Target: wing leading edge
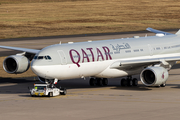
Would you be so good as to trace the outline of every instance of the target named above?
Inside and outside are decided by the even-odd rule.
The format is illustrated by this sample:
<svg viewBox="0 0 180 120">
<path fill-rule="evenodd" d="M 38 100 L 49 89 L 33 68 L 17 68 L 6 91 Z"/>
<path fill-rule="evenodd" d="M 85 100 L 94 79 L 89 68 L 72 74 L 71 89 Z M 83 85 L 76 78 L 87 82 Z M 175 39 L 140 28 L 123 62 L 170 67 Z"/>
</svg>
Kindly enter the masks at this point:
<svg viewBox="0 0 180 120">
<path fill-rule="evenodd" d="M 148 27 L 146 30 L 154 33 L 159 34 L 170 35 L 174 35 L 174 34 L 162 31 L 158 30 Z"/>
<path fill-rule="evenodd" d="M 169 64 L 166 62 L 175 62 L 180 60 L 180 56 L 176 56 L 174 57 L 166 57 L 158 58 L 146 59 L 142 59 L 128 60 L 118 61 L 113 63 L 110 67 L 110 68 L 114 69 L 112 68 L 126 70 L 138 67 L 145 66 L 153 65 L 161 63 L 165 65 Z"/>
<path fill-rule="evenodd" d="M 0 48 L 8 49 L 20 51 L 26 52 L 34 54 L 38 53 L 40 50 L 34 49 L 23 48 L 15 47 L 4 46 L 0 46 Z"/>
</svg>

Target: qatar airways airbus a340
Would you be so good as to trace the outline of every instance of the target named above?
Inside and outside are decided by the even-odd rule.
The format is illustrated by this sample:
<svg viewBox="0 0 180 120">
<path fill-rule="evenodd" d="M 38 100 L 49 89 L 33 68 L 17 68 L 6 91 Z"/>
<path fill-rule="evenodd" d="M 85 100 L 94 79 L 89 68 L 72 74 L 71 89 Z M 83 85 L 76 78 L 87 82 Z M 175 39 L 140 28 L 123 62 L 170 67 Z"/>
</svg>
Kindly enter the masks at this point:
<svg viewBox="0 0 180 120">
<path fill-rule="evenodd" d="M 41 50 L 21 48 L 15 47 L 4 46 L 0 46 L 0 48 L 16 50 L 25 52 L 24 53 L 10 56 L 5 59 L 3 63 L 3 67 L 6 72 L 12 74 L 19 74 L 27 71 L 31 65 L 32 71 L 37 75 L 40 81 L 45 82 L 49 82 L 56 83 L 60 80 L 65 80 L 69 79 L 90 77 L 89 82 L 91 86 L 98 85 L 100 86 L 109 84 L 107 78 L 111 78 L 122 77 L 127 76 L 127 79 L 122 79 L 120 84 L 123 86 L 137 86 L 139 81 L 135 78 L 132 78 L 132 75 L 140 74 L 140 78 L 142 82 L 145 86 L 158 86 L 165 87 L 168 76 L 168 72 L 171 68 L 180 58 L 180 34 L 179 30 L 176 34 L 173 34 L 157 30 L 151 28 L 147 28 L 147 30 L 156 33 L 156 36 L 144 37 L 139 37 L 123 39 L 115 39 L 105 40 L 86 42 L 81 42 L 69 44 L 59 44 L 53 45 L 46 47 Z"/>
</svg>

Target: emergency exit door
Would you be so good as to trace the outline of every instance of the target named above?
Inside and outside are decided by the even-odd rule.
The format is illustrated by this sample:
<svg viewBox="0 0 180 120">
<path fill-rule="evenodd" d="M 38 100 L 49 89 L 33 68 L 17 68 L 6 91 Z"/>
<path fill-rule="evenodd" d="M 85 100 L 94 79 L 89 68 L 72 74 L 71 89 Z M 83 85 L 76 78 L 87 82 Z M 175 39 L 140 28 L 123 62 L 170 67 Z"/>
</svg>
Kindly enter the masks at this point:
<svg viewBox="0 0 180 120">
<path fill-rule="evenodd" d="M 150 56 L 153 56 L 153 49 L 151 45 L 149 44 L 148 43 L 149 53 L 150 51 Z"/>
</svg>

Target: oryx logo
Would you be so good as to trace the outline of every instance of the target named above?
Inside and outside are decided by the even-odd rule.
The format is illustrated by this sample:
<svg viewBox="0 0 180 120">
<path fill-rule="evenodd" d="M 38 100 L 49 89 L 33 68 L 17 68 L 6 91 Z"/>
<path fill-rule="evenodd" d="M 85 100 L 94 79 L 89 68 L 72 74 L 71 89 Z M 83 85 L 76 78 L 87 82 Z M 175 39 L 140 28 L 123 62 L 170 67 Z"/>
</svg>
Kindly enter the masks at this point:
<svg viewBox="0 0 180 120">
<path fill-rule="evenodd" d="M 162 77 L 164 80 L 164 73 L 163 71 Z"/>
</svg>

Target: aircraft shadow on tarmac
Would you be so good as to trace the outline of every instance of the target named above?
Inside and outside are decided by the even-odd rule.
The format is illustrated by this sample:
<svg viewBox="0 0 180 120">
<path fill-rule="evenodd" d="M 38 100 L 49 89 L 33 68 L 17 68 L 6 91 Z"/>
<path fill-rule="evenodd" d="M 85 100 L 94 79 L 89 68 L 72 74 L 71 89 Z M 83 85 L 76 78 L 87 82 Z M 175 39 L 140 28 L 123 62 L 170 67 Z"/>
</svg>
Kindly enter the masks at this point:
<svg viewBox="0 0 180 120">
<path fill-rule="evenodd" d="M 15 79 L 17 78 L 4 78 L 0 77 L 0 84 L 5 83 L 21 83 L 34 82 L 34 80 L 29 80 L 25 78 L 23 79 L 24 78 L 17 79 L 19 78 Z"/>
<path fill-rule="evenodd" d="M 165 86 L 171 86 L 171 88 L 180 89 L 180 84 L 168 84 Z"/>
<path fill-rule="evenodd" d="M 180 68 L 180 64 L 176 64 L 170 69 L 179 69 Z"/>
<path fill-rule="evenodd" d="M 35 82 L 35 79 L 34 81 L 32 76 L 31 78 L 18 78 L 20 79 L 14 78 L 0 78 L 0 85 L 1 83 L 0 90 L 0 94 L 19 94 L 21 97 L 30 97 L 29 92 L 28 86 L 29 88 L 33 88 L 33 86 Z M 95 86 L 93 87 L 89 86 L 89 80 L 77 79 L 74 79 L 70 80 L 61 81 L 56 85 L 57 87 L 61 86 L 66 88 L 69 89 L 82 89 L 86 88 L 88 89 L 95 88 L 99 88 L 102 86 Z M 109 85 L 106 87 L 111 87 L 110 90 L 112 89 L 121 90 L 141 91 L 147 91 L 152 90 L 158 88 L 156 89 L 160 89 L 162 88 L 154 87 L 147 87 L 141 84 L 140 84 L 136 87 L 121 87 L 119 83 L 120 82 L 115 79 L 111 79 L 113 80 L 109 80 Z M 171 88 L 180 89 L 180 84 L 167 84 L 167 86 L 171 86 Z M 20 95 L 23 93 L 28 93 L 28 95 Z"/>
<path fill-rule="evenodd" d="M 0 76 L 0 86 L 1 84 L 0 89 L 0 94 L 11 94 L 24 93 L 28 93 L 29 91 L 27 87 L 28 84 L 32 84 L 33 87 L 34 80 L 32 79 L 20 78 L 22 79 L 14 78 L 1 78 Z"/>
<path fill-rule="evenodd" d="M 42 83 L 38 81 L 40 80 L 34 80 L 34 77 L 26 78 L 1 78 L 0 76 L 0 94 L 16 94 L 25 93 L 29 93 L 29 91 L 28 87 L 31 88 L 35 87 L 34 86 L 34 83 L 39 83 L 43 84 Z M 67 80 L 58 82 L 58 85 L 57 83 L 56 87 L 60 87 L 61 86 L 68 89 L 78 89 L 87 88 L 91 88 L 93 87 L 89 86 L 89 80 L 86 80 L 86 81 L 82 79 L 74 79 L 70 80 Z"/>
<path fill-rule="evenodd" d="M 111 88 L 112 89 L 117 89 L 122 90 L 126 90 L 139 91 L 147 91 L 155 89 L 161 89 L 161 87 L 151 86 L 150 87 L 146 86 L 145 86 L 141 84 L 142 85 L 140 85 L 133 87 L 123 87 L 119 86 L 121 87 Z M 166 84 L 166 86 L 173 86 L 170 88 L 173 88 L 180 89 L 180 84 Z"/>
<path fill-rule="evenodd" d="M 151 87 L 147 87 L 142 85 L 137 85 L 139 86 L 127 87 L 129 86 L 121 87 L 123 86 L 118 86 L 114 88 L 110 88 L 113 89 L 122 90 L 126 90 L 139 91 L 147 91 L 152 90 Z"/>
</svg>

